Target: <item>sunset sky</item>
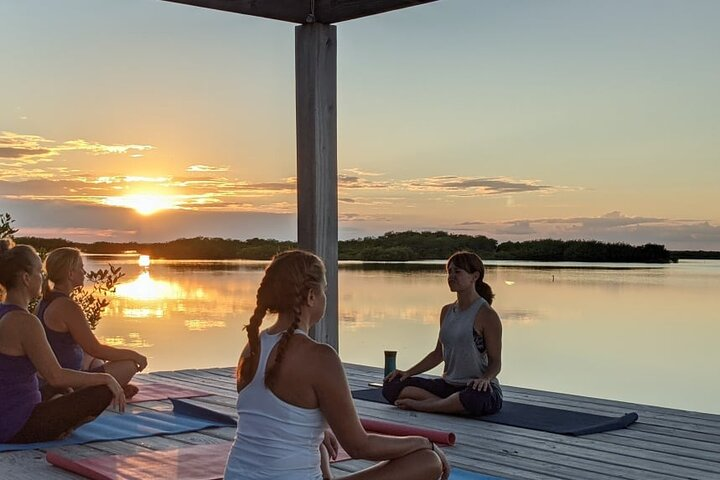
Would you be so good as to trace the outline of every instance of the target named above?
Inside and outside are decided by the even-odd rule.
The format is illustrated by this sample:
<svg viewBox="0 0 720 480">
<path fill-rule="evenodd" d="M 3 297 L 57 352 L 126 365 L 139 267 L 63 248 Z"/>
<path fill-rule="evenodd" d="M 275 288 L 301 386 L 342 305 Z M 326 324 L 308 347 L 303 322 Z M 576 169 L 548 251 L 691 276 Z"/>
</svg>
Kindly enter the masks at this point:
<svg viewBox="0 0 720 480">
<path fill-rule="evenodd" d="M 566 0 L 441 0 L 435 3 L 338 24 L 338 147 L 341 238 L 375 235 L 391 230 L 447 230 L 515 241 L 550 237 L 665 244 L 672 249 L 720 250 L 720 8 L 718 0 L 610 0 L 589 3 Z M 22 234 L 86 241 L 158 241 L 197 236 L 295 238 L 295 160 L 294 24 L 152 0 L 0 0 L 0 212 L 10 212 Z"/>
</svg>

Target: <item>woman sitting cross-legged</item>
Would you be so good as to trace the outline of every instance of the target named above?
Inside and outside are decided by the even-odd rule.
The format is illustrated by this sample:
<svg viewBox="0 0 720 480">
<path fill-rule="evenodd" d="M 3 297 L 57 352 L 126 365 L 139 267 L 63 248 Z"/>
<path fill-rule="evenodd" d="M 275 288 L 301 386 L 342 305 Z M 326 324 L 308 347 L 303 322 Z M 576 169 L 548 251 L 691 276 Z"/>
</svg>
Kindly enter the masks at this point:
<svg viewBox="0 0 720 480">
<path fill-rule="evenodd" d="M 102 361 L 97 366 L 89 366 L 88 371 L 109 373 L 122 385 L 127 398 L 132 397 L 138 390 L 136 386 L 128 384 L 133 376 L 147 366 L 146 357 L 130 349 L 122 349 L 102 344 L 96 339 L 81 308 L 69 295 L 84 284 L 85 274 L 82 257 L 78 249 L 67 247 L 61 247 L 50 252 L 45 259 L 45 269 L 47 273 L 47 279 L 43 289 L 43 297 L 37 308 L 36 313 L 43 325 L 49 342 L 62 367 L 77 370 L 83 370 L 83 359 L 85 354 Z M 57 389 L 44 385 L 42 389 L 44 400 L 59 392 Z"/>
<path fill-rule="evenodd" d="M 28 443 L 46 441 L 62 438 L 80 425 L 94 419 L 113 401 L 120 411 L 124 411 L 125 397 L 122 388 L 112 375 L 104 373 L 88 373 L 62 368 L 59 364 L 49 345 L 39 319 L 27 311 L 30 301 L 39 295 L 42 282 L 42 261 L 32 247 L 25 245 L 14 246 L 9 240 L 1 240 L 0 245 L 0 285 L 4 288 L 6 296 L 0 307 L 0 443 Z M 50 400 L 42 401 L 37 376 L 38 371 L 51 386 L 76 388 L 70 393 L 57 396 Z"/>
<path fill-rule="evenodd" d="M 344 477 L 349 480 L 430 480 L 447 479 L 450 469 L 443 454 L 426 438 L 416 436 L 394 437 L 367 433 L 363 428 L 356 412 L 342 364 L 337 354 L 330 346 L 315 342 L 306 332 L 324 316 L 326 301 L 325 269 L 321 259 L 311 253 L 295 250 L 276 255 L 268 267 L 258 289 L 256 306 L 248 327 L 248 344 L 242 353 L 238 367 L 237 433 L 227 462 L 225 479 L 318 480 L 331 477 L 329 459 L 337 454 L 338 443 L 354 458 L 380 461 L 376 465 Z M 260 326 L 267 311 L 277 314 L 276 321 L 268 328 L 260 333 Z"/>
<path fill-rule="evenodd" d="M 501 368 L 502 327 L 499 316 L 491 306 L 494 295 L 490 286 L 484 282 L 484 266 L 480 258 L 472 252 L 457 252 L 451 256 L 446 265 L 449 289 L 456 294 L 456 302 L 443 306 L 440 316 L 440 330 L 436 348 L 408 371 L 396 370 L 388 375 L 383 386 L 383 394 L 387 400 L 401 408 L 429 412 L 464 414 L 479 416 L 495 413 L 502 408 L 502 392 L 497 377 Z M 429 379 L 415 376 L 435 367 L 444 361 L 443 378 Z"/>
</svg>

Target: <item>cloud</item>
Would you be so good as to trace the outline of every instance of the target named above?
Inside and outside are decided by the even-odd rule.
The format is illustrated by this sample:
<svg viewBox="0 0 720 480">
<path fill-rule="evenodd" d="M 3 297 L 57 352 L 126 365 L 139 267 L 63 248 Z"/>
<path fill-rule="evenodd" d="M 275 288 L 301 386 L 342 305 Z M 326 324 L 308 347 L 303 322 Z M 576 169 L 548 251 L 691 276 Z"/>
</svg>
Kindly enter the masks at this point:
<svg viewBox="0 0 720 480">
<path fill-rule="evenodd" d="M 76 140 L 68 141 L 61 144 L 53 149 L 58 152 L 67 151 L 84 151 L 95 155 L 116 154 L 124 154 L 133 151 L 146 151 L 156 148 L 150 145 L 138 145 L 134 144 L 126 145 L 106 145 L 98 143 L 85 141 L 87 140 L 78 139 Z"/>
<path fill-rule="evenodd" d="M 339 221 L 344 222 L 389 222 L 393 220 L 390 216 L 376 215 L 369 214 L 349 213 L 339 213 Z"/>
<path fill-rule="evenodd" d="M 81 242 L 110 241 L 116 241 L 117 238 L 130 238 L 137 233 L 133 230 L 101 229 L 97 229 L 80 227 L 31 227 L 25 228 L 16 235 L 27 236 L 33 236 L 45 238 L 63 238 Z"/>
<path fill-rule="evenodd" d="M 186 172 L 224 172 L 229 171 L 229 166 L 212 166 L 200 164 L 192 165 L 187 167 Z"/>
<path fill-rule="evenodd" d="M 613 211 L 599 217 L 577 217 L 540 219 L 535 221 L 538 223 L 575 225 L 584 228 L 598 228 L 603 229 L 623 227 L 653 223 L 664 223 L 668 221 L 667 219 L 651 217 L 629 217 L 617 211 Z"/>
<path fill-rule="evenodd" d="M 131 152 L 140 152 L 153 149 L 153 146 L 132 144 L 106 145 L 81 139 L 59 142 L 36 135 L 22 134 L 6 131 L 0 131 L 0 158 L 17 159 L 29 164 L 36 163 L 39 157 L 55 157 L 64 152 L 77 151 L 87 152 L 93 155 L 120 154 Z"/>
<path fill-rule="evenodd" d="M 384 175 L 379 173 L 364 172 L 358 169 L 345 169 L 338 177 L 339 188 L 354 190 L 391 190 L 409 193 L 442 193 L 460 197 L 474 197 L 480 195 L 494 195 L 528 193 L 539 193 L 548 194 L 571 188 L 546 185 L 537 180 L 520 180 L 501 177 L 479 177 L 439 176 L 411 179 L 379 180 L 375 178 Z"/>
<path fill-rule="evenodd" d="M 611 242 L 619 242 L 639 245 L 649 243 L 662 244 L 672 250 L 720 250 L 720 226 L 703 219 L 678 219 L 655 217 L 631 216 L 616 211 L 594 217 L 566 217 L 527 219 L 518 219 L 502 222 L 468 221 L 447 228 L 451 230 L 469 232 L 488 235 L 502 241 L 510 240 L 514 241 L 547 238 L 555 238 L 567 240 L 576 239 L 590 239 Z"/>
<path fill-rule="evenodd" d="M 128 197 L 140 198 L 161 197 L 152 203 L 172 205 L 176 209 L 197 210 L 229 210 L 286 212 L 294 210 L 297 185 L 297 177 L 282 178 L 276 181 L 254 182 L 222 176 L 229 168 L 198 163 L 185 168 L 189 175 L 180 176 L 92 175 L 58 165 L 62 152 L 73 150 L 84 151 L 93 155 L 125 153 L 153 149 L 149 145 L 127 144 L 106 145 L 85 140 L 75 140 L 59 143 L 39 136 L 3 132 L 0 136 L 0 147 L 12 150 L 5 154 L 11 157 L 0 172 L 0 182 L 4 182 L 0 198 L 57 201 L 88 204 L 132 205 Z M 452 202 L 452 196 L 475 196 L 479 194 L 530 191 L 547 191 L 552 188 L 534 181 L 450 176 L 413 179 L 382 179 L 385 174 L 350 168 L 342 171 L 338 178 L 338 186 L 342 203 L 369 208 L 383 208 L 401 202 L 404 208 L 411 209 L 417 206 L 417 201 L 411 201 L 410 195 L 429 194 L 442 198 L 434 199 L 426 195 L 423 200 Z M 43 166 L 28 167 L 30 162 L 51 162 Z M 379 190 L 393 194 L 379 196 Z"/>
<path fill-rule="evenodd" d="M 101 205 L 89 205 L 52 201 L 37 201 L 0 199 L 0 212 L 8 212 L 16 221 L 13 226 L 20 229 L 18 236 L 33 235 L 59 237 L 86 242 L 102 240 L 150 242 L 204 236 L 243 239 L 257 237 L 296 240 L 296 214 L 292 213 L 247 212 L 239 211 L 214 211 L 170 210 L 143 217 L 128 209 Z"/>
<path fill-rule="evenodd" d="M 79 180 L 73 180 L 65 179 L 61 180 L 39 179 L 32 180 L 10 181 L 0 180 L 0 197 L 11 198 L 37 198 L 70 199 L 78 197 L 88 197 L 87 202 L 91 202 L 93 197 L 102 196 L 106 189 L 99 189 L 97 185 Z"/>
<path fill-rule="evenodd" d="M 358 168 L 351 168 L 347 169 L 343 169 L 342 172 L 348 172 L 348 174 L 358 176 L 368 177 L 383 176 L 385 175 L 385 173 L 364 171 Z"/>
<path fill-rule="evenodd" d="M 549 185 L 544 185 L 535 180 L 516 180 L 498 177 L 470 177 L 448 176 L 438 176 L 405 181 L 403 185 L 409 190 L 431 192 L 463 192 L 468 195 L 496 195 L 500 194 L 533 192 L 552 193 L 558 190 L 558 187 L 553 187 Z"/>
<path fill-rule="evenodd" d="M 351 175 L 344 173 L 338 174 L 338 187 L 344 189 L 362 189 L 371 190 L 392 188 L 393 186 L 390 182 L 376 181 L 370 180 L 358 175 Z"/>
<path fill-rule="evenodd" d="M 496 231 L 499 233 L 515 235 L 530 235 L 536 233 L 536 230 L 530 226 L 530 221 L 518 221 L 510 224 L 503 228 L 500 228 Z"/>
<path fill-rule="evenodd" d="M 51 150 L 46 148 L 34 148 L 12 147 L 0 147 L 0 158 L 8 158 L 12 159 L 17 158 L 23 158 L 39 156 L 43 156 L 51 153 Z"/>
<path fill-rule="evenodd" d="M 166 203 L 180 209 L 232 209 L 255 210 L 265 207 L 275 210 L 287 211 L 288 207 L 279 205 L 287 203 L 288 195 L 295 197 L 296 181 L 294 177 L 284 179 L 278 182 L 267 182 L 251 183 L 235 179 L 206 177 L 195 179 L 187 177 L 99 176 L 80 176 L 77 171 L 55 167 L 41 169 L 0 172 L 0 198 L 34 200 L 49 200 L 89 204 L 130 205 L 129 199 L 143 197 L 157 197 L 157 204 Z"/>
</svg>

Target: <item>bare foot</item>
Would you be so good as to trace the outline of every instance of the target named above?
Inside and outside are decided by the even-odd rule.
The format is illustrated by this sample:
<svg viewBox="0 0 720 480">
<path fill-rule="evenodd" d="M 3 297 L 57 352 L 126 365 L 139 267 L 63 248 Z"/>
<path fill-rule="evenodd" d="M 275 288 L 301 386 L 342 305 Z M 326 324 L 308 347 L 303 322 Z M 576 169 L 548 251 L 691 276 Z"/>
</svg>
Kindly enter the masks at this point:
<svg viewBox="0 0 720 480">
<path fill-rule="evenodd" d="M 419 406 L 424 402 L 409 398 L 401 398 L 403 399 L 398 399 L 395 403 L 396 406 L 402 409 L 411 410 L 419 410 Z"/>
<path fill-rule="evenodd" d="M 130 399 L 138 393 L 139 389 L 140 388 L 133 384 L 128 384 L 124 386 L 123 387 L 123 391 L 126 399 L 128 400 Z"/>
</svg>

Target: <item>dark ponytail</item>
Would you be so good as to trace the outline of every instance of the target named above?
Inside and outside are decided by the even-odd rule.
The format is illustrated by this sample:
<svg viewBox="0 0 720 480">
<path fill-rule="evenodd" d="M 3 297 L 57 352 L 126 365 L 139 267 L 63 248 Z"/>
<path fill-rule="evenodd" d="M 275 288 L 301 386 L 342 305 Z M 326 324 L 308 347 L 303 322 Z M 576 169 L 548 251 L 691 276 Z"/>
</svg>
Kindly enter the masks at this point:
<svg viewBox="0 0 720 480">
<path fill-rule="evenodd" d="M 479 279 L 475 284 L 475 288 L 478 294 L 487 301 L 487 303 L 491 305 L 495 295 L 494 294 L 490 285 Z"/>
<path fill-rule="evenodd" d="M 491 305 L 495 296 L 490 285 L 484 282 L 485 267 L 482 261 L 478 255 L 472 252 L 466 251 L 460 251 L 453 254 L 447 261 L 447 266 L 452 265 L 469 273 L 473 273 L 477 272 L 480 274 L 478 279 L 475 283 L 476 292 Z"/>
</svg>

